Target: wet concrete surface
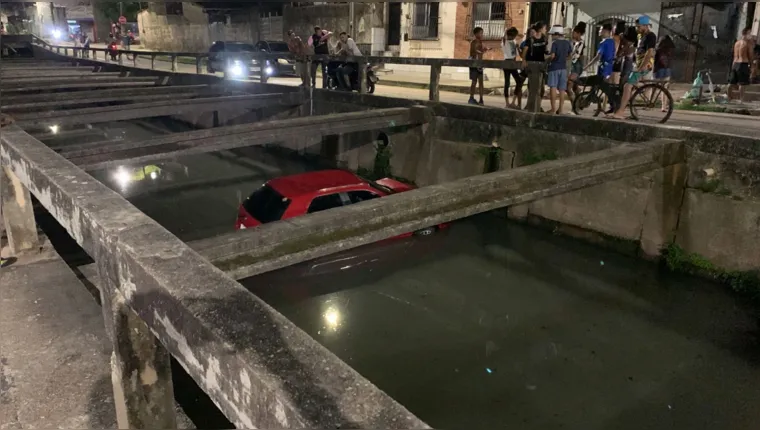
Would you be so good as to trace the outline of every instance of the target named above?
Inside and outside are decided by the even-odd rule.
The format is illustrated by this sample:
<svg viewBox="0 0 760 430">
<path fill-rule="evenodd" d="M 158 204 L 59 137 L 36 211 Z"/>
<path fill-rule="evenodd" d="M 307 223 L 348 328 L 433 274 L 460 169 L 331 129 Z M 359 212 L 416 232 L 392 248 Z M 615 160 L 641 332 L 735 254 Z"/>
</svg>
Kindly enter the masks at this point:
<svg viewBox="0 0 760 430">
<path fill-rule="evenodd" d="M 425 238 L 412 238 L 414 251 L 401 254 L 395 244 L 387 252 L 358 250 L 373 255 L 358 271 L 335 262 L 335 272 L 313 277 L 313 265 L 307 264 L 244 280 L 246 286 L 426 422 L 437 428 L 635 429 L 756 428 L 760 414 L 754 406 L 760 399 L 756 316 L 719 286 L 697 279 L 663 274 L 653 265 L 530 228 L 507 223 L 505 219 L 489 214 L 455 223 L 449 231 Z"/>
</svg>

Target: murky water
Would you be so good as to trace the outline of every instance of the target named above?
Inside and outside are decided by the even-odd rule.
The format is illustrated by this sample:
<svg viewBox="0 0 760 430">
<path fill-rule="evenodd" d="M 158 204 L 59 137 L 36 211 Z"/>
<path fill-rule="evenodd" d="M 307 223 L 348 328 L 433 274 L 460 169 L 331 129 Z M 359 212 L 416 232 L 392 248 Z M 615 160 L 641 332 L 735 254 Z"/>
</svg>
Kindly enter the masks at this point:
<svg viewBox="0 0 760 430">
<path fill-rule="evenodd" d="M 246 280 L 243 284 L 277 308 L 292 321 L 429 424 L 440 428 L 631 429 L 755 429 L 760 421 L 759 359 L 756 318 L 721 287 L 693 278 L 661 274 L 655 266 L 509 222 L 491 213 L 455 223 L 449 230 L 426 238 L 413 238 L 369 246 Z M 268 179 L 315 168 L 303 161 L 275 156 L 260 148 L 248 148 L 154 163 L 158 170 L 141 166 L 122 166 L 130 172 L 128 181 L 118 168 L 92 173 L 169 230 L 187 241 L 229 232 L 233 226 L 238 202 Z M 155 125 L 136 131 L 126 127 L 126 139 L 161 134 L 176 125 Z"/>
<path fill-rule="evenodd" d="M 309 276 L 314 266 L 308 264 L 247 280 L 246 285 L 354 368 L 431 425 L 438 428 L 562 428 L 569 429 L 714 428 L 757 429 L 760 413 L 755 406 L 760 400 L 756 319 L 720 287 L 697 279 L 660 274 L 655 266 L 509 222 L 490 214 L 455 223 L 449 232 L 428 238 L 412 239 L 431 243 L 415 243 L 420 258 L 401 257 L 395 248 L 363 270 L 336 270 L 334 275 Z M 383 251 L 371 252 L 375 261 Z M 298 272 L 299 279 L 286 281 Z"/>
</svg>

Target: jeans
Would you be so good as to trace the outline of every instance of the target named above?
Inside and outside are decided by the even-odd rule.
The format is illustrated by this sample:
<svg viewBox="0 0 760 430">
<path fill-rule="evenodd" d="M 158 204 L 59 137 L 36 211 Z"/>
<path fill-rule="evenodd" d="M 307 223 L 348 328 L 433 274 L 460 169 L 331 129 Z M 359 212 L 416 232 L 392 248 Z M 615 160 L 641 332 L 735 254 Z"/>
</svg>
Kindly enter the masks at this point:
<svg viewBox="0 0 760 430">
<path fill-rule="evenodd" d="M 312 87 L 316 88 L 316 74 L 317 70 L 321 65 L 321 70 L 323 79 L 323 83 L 320 87 L 325 88 L 326 76 L 326 64 L 321 61 L 312 61 L 310 67 L 310 74 L 312 85 Z"/>
</svg>

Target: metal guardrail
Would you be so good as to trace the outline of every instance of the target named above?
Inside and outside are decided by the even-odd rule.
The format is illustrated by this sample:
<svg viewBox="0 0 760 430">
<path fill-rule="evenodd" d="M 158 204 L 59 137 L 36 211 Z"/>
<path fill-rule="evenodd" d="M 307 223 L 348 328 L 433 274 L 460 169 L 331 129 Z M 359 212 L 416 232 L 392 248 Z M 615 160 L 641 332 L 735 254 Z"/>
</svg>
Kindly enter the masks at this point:
<svg viewBox="0 0 760 430">
<path fill-rule="evenodd" d="M 353 62 L 361 64 L 396 64 L 426 66 L 430 67 L 429 90 L 429 101 L 440 101 L 440 75 L 443 67 L 489 68 L 506 69 L 523 69 L 527 71 L 528 95 L 528 104 L 526 110 L 530 112 L 538 112 L 541 101 L 540 89 L 544 84 L 544 73 L 547 64 L 531 62 L 524 67 L 523 63 L 512 60 L 482 60 L 435 58 L 389 57 L 375 56 L 351 57 L 339 57 L 327 55 L 311 55 L 299 57 L 290 54 L 285 57 L 281 54 L 257 53 L 245 54 L 245 59 L 257 60 L 259 64 L 267 60 L 275 60 L 285 58 L 308 62 L 317 61 L 338 61 Z M 208 53 L 185 52 L 150 51 L 139 51 L 118 49 L 117 54 L 118 65 L 124 65 L 124 56 L 131 57 L 133 63 L 133 67 L 137 67 L 137 57 L 149 57 L 151 62 L 151 69 L 155 69 L 155 62 L 157 58 L 168 57 L 171 64 L 171 72 L 178 72 L 178 58 L 193 58 L 196 68 L 196 73 L 203 74 L 203 61 L 208 58 Z M 35 38 L 35 43 L 44 48 L 65 55 L 88 60 L 98 60 L 97 54 L 102 52 L 104 61 L 111 51 L 105 48 L 88 48 L 56 45 L 52 45 L 39 38 Z M 365 67 L 359 67 L 359 80 L 361 84 L 360 93 L 366 93 Z M 259 73 L 259 80 L 263 83 L 267 82 L 267 74 Z M 83 53 L 88 53 L 83 58 Z"/>
</svg>

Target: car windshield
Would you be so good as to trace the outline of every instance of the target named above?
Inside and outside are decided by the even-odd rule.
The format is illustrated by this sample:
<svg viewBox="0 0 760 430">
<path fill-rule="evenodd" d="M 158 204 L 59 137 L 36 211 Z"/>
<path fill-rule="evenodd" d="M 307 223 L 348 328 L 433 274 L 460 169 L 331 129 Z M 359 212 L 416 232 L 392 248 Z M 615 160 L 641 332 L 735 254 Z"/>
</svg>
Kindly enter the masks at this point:
<svg viewBox="0 0 760 430">
<path fill-rule="evenodd" d="M 238 43 L 229 43 L 227 44 L 226 45 L 225 50 L 229 52 L 256 52 L 255 48 L 251 45 L 250 44 Z"/>
<path fill-rule="evenodd" d="M 269 42 L 269 45 L 271 52 L 289 52 L 289 49 L 287 44 L 282 42 Z"/>
<path fill-rule="evenodd" d="M 266 223 L 280 220 L 290 203 L 289 199 L 285 198 L 279 193 L 268 185 L 264 185 L 250 196 L 243 204 L 244 209 L 253 217 L 261 223 Z"/>
</svg>

